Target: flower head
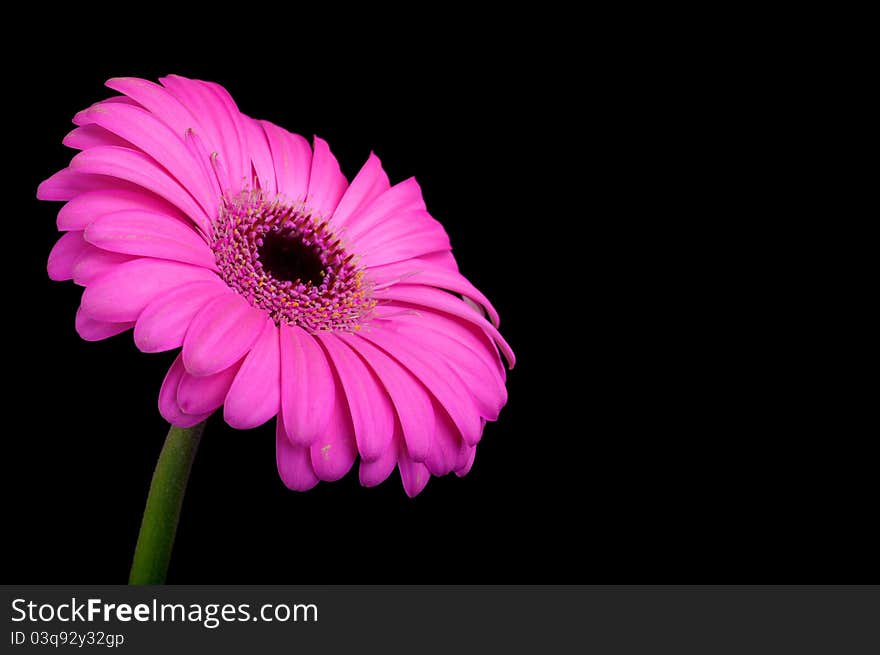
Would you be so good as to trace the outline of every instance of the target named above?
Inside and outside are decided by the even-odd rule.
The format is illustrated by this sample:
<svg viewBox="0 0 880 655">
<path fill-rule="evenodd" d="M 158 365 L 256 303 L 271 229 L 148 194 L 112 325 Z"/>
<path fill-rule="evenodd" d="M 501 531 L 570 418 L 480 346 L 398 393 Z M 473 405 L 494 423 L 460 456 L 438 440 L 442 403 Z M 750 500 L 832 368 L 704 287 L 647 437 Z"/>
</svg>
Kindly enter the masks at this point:
<svg viewBox="0 0 880 655">
<path fill-rule="evenodd" d="M 134 78 L 113 78 L 106 85 L 119 93 L 77 114 L 64 144 L 80 151 L 67 167 L 39 185 L 38 198 L 66 202 L 57 216 L 62 236 L 49 256 L 48 273 L 53 280 L 72 280 L 85 288 L 76 318 L 76 330 L 86 341 L 103 339 L 133 328 L 135 344 L 146 353 L 182 348 L 159 390 L 159 412 L 171 423 L 185 428 L 203 421 L 221 406 L 227 424 L 245 430 L 275 418 L 278 471 L 288 488 L 302 490 L 346 475 L 358 457 L 361 484 L 376 486 L 398 467 L 407 495 L 419 494 L 431 475 L 468 473 L 486 421 L 495 420 L 506 401 L 504 357 L 512 367 L 514 355 L 498 331 L 498 316 L 489 301 L 459 273 L 445 229 L 428 213 L 414 178 L 391 186 L 378 158 L 372 154 L 349 185 L 325 141 L 315 136 L 312 146 L 304 138 L 241 113 L 225 89 L 212 83 L 171 76 L 154 83 Z"/>
</svg>

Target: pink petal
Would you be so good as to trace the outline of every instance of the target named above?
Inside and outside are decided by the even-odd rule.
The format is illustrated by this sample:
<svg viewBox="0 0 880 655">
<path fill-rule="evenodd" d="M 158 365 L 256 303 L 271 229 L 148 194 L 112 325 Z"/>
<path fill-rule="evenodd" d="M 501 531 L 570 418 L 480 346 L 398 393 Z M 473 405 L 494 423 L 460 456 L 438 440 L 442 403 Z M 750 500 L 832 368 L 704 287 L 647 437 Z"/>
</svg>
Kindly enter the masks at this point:
<svg viewBox="0 0 880 655">
<path fill-rule="evenodd" d="M 455 470 L 455 474 L 459 477 L 463 477 L 468 474 L 472 467 L 474 462 L 477 446 L 465 446 L 463 453 L 463 458 L 459 460 L 458 466 Z"/>
<path fill-rule="evenodd" d="M 205 175 L 209 179 L 214 194 L 219 198 L 223 196 L 224 190 L 229 188 L 228 178 L 216 158 L 216 153 L 209 155 L 202 140 L 193 129 L 186 129 L 184 140 L 188 150 L 199 165 Z"/>
<path fill-rule="evenodd" d="M 347 180 L 341 172 L 338 162 L 323 139 L 314 136 L 314 151 L 309 181 L 307 205 L 319 215 L 325 218 L 331 217 L 347 187 Z"/>
<path fill-rule="evenodd" d="M 402 435 L 399 423 L 395 423 L 394 434 L 390 444 L 377 459 L 370 461 L 362 459 L 359 466 L 359 480 L 361 484 L 366 487 L 372 487 L 377 485 L 386 480 L 394 470 L 398 460 L 399 445 L 402 441 Z"/>
<path fill-rule="evenodd" d="M 88 286 L 103 275 L 123 263 L 133 261 L 136 257 L 107 251 L 90 245 L 88 249 L 78 259 L 73 272 L 73 281 L 80 286 Z"/>
<path fill-rule="evenodd" d="M 78 194 L 95 188 L 92 177 L 76 173 L 68 168 L 64 168 L 39 184 L 37 191 L 37 199 L 48 201 L 64 201 L 69 200 Z"/>
<path fill-rule="evenodd" d="M 370 268 L 416 257 L 438 251 L 451 250 L 449 238 L 441 224 L 435 220 L 426 211 L 418 210 L 399 214 L 385 221 L 370 232 L 356 237 L 349 235 L 354 250 L 359 254 L 361 264 Z"/>
<path fill-rule="evenodd" d="M 194 426 L 210 417 L 210 412 L 199 415 L 191 415 L 183 413 L 177 404 L 177 391 L 180 381 L 185 373 L 182 356 L 179 354 L 168 371 L 160 389 L 158 405 L 161 416 L 172 425 L 183 428 Z"/>
<path fill-rule="evenodd" d="M 108 251 L 166 259 L 199 265 L 216 271 L 217 267 L 214 253 L 201 235 L 191 227 L 171 216 L 139 209 L 127 209 L 101 216 L 91 223 L 85 231 L 85 239 L 94 245 Z"/>
<path fill-rule="evenodd" d="M 234 100 L 226 89 L 217 83 L 205 81 L 200 81 L 213 95 L 215 103 L 222 107 L 228 120 L 227 127 L 228 133 L 225 137 L 225 145 L 227 152 L 227 158 L 231 159 L 234 155 L 233 149 L 237 147 L 239 157 L 237 163 L 240 168 L 240 174 L 235 165 L 229 166 L 232 186 L 234 191 L 237 183 L 242 184 L 242 189 L 253 187 L 251 162 L 248 150 L 248 145 L 246 131 L 244 124 L 247 119 L 239 110 Z M 229 126 L 233 130 L 228 130 Z"/>
<path fill-rule="evenodd" d="M 121 179 L 116 179 L 102 175 L 94 175 L 76 171 L 71 168 L 66 168 L 59 171 L 40 184 L 37 190 L 37 198 L 46 201 L 68 201 L 83 193 L 104 189 L 136 190 L 139 188 Z"/>
<path fill-rule="evenodd" d="M 467 297 L 484 308 L 495 326 L 499 327 L 500 319 L 497 312 L 488 299 L 462 275 L 457 271 L 431 263 L 422 258 L 415 258 L 369 269 L 368 276 L 378 285 L 388 285 L 401 282 L 427 285 L 447 290 Z"/>
<path fill-rule="evenodd" d="M 306 491 L 314 487 L 319 481 L 311 462 L 310 452 L 308 447 L 292 444 L 287 437 L 281 414 L 279 414 L 276 423 L 276 461 L 279 474 L 283 482 L 289 489 L 299 491 Z"/>
<path fill-rule="evenodd" d="M 515 355 L 510 347 L 495 327 L 479 314 L 461 300 L 450 294 L 439 290 L 419 285 L 397 284 L 382 290 L 381 297 L 390 299 L 405 303 L 429 308 L 461 318 L 478 326 L 491 336 L 504 355 L 511 369 L 515 364 Z"/>
<path fill-rule="evenodd" d="M 62 235 L 50 252 L 47 265 L 47 271 L 50 279 L 58 281 L 73 279 L 73 271 L 79 257 L 90 248 L 83 238 L 83 231 L 73 231 Z"/>
<path fill-rule="evenodd" d="M 183 357 L 187 372 L 196 376 L 205 376 L 217 373 L 231 366 L 242 358 L 247 353 L 262 331 L 265 317 L 264 312 L 249 305 L 246 300 L 236 293 L 222 295 L 208 302 L 196 315 L 191 323 L 183 342 Z"/>
<path fill-rule="evenodd" d="M 310 451 L 312 465 L 318 478 L 325 481 L 335 481 L 344 476 L 351 468 L 357 456 L 357 448 L 351 418 L 344 392 L 338 380 L 335 380 L 334 405 L 330 423 L 327 428 L 311 446 Z M 291 432 L 288 427 L 288 437 Z"/>
<path fill-rule="evenodd" d="M 220 372 L 207 376 L 197 377 L 184 372 L 180 380 L 177 391 L 177 402 L 180 409 L 185 413 L 194 415 L 209 413 L 221 406 L 239 369 L 238 362 L 232 366 Z"/>
<path fill-rule="evenodd" d="M 187 108 L 171 93 L 161 86 L 153 82 L 138 78 L 120 78 L 111 78 L 106 82 L 106 86 L 124 94 L 140 105 L 151 112 L 166 125 L 172 129 L 177 136 L 182 137 L 187 129 L 199 127 L 199 122 Z"/>
<path fill-rule="evenodd" d="M 363 459 L 370 461 L 378 459 L 389 446 L 393 435 L 395 415 L 389 396 L 374 374 L 364 363 L 351 347 L 333 333 L 326 332 L 317 334 L 327 351 L 336 371 L 347 399 L 359 453 Z"/>
<path fill-rule="evenodd" d="M 367 161 L 355 177 L 350 186 L 346 189 L 333 214 L 332 223 L 336 227 L 344 225 L 349 218 L 363 208 L 367 206 L 380 195 L 389 189 L 389 180 L 381 165 L 380 159 L 372 152 Z"/>
<path fill-rule="evenodd" d="M 98 341 L 121 333 L 131 328 L 134 324 L 130 322 L 122 323 L 111 323 L 96 321 L 88 317 L 82 310 L 78 308 L 76 313 L 75 326 L 77 332 L 81 338 L 87 341 Z"/>
<path fill-rule="evenodd" d="M 97 108 L 99 109 L 115 103 L 118 103 L 135 106 L 140 106 L 137 102 L 130 98 L 123 96 L 112 96 L 95 103 L 85 109 L 78 112 L 74 116 L 72 120 L 74 124 L 79 126 L 87 124 L 91 122 L 88 116 L 88 112 Z"/>
<path fill-rule="evenodd" d="M 412 499 L 421 492 L 427 484 L 431 476 L 425 464 L 412 460 L 403 449 L 399 454 L 398 459 L 398 466 L 405 492 Z"/>
<path fill-rule="evenodd" d="M 219 153 L 219 157 L 228 173 L 231 188 L 223 190 L 235 193 L 241 190 L 244 180 L 249 177 L 250 172 L 243 149 L 243 145 L 236 121 L 240 114 L 228 94 L 224 95 L 217 91 L 216 85 L 175 75 L 160 78 L 161 84 L 180 100 L 199 120 L 202 128 L 199 132 L 210 149 Z"/>
<path fill-rule="evenodd" d="M 381 348 L 417 377 L 448 412 L 465 439 L 470 444 L 477 443 L 480 433 L 479 415 L 469 394 L 442 361 L 438 361 L 420 344 L 403 335 L 374 327 L 374 329 L 360 332 L 357 336 L 373 343 Z"/>
<path fill-rule="evenodd" d="M 282 324 L 280 328 L 281 382 L 281 407 L 289 437 L 294 444 L 309 445 L 323 434 L 331 423 L 336 387 L 326 354 L 319 346 L 315 338 L 297 326 Z"/>
<path fill-rule="evenodd" d="M 485 363 L 495 374 L 499 385 L 503 386 L 506 379 L 506 371 L 499 352 L 493 340 L 478 326 L 468 321 L 463 321 L 454 316 L 420 308 L 414 311 L 414 306 L 404 303 L 389 302 L 376 312 L 375 320 L 382 321 L 384 326 L 399 330 L 420 330 L 426 328 L 443 334 L 463 344 Z"/>
<path fill-rule="evenodd" d="M 138 209 L 165 214 L 173 217 L 188 224 L 188 219 L 178 209 L 162 199 L 144 189 L 133 191 L 103 189 L 80 194 L 65 204 L 59 211 L 57 225 L 60 230 L 83 230 L 93 221 L 100 216 L 121 210 Z"/>
<path fill-rule="evenodd" d="M 143 309 L 156 297 L 188 282 L 216 279 L 216 275 L 207 269 L 186 264 L 145 258 L 138 259 L 120 264 L 91 283 L 83 293 L 82 306 L 91 318 L 111 322 L 123 322 L 136 320 Z"/>
<path fill-rule="evenodd" d="M 97 125 L 88 124 L 81 127 L 76 127 L 62 139 L 62 143 L 68 147 L 80 150 L 84 150 L 92 147 L 105 146 L 118 146 L 131 148 L 132 144 L 124 139 Z"/>
<path fill-rule="evenodd" d="M 462 451 L 468 447 L 462 442 L 458 430 L 445 411 L 438 406 L 434 408 L 435 426 L 434 439 L 427 457 L 425 463 L 432 475 L 439 476 L 445 475 L 455 469 L 459 461 Z"/>
<path fill-rule="evenodd" d="M 284 195 L 289 202 L 303 201 L 308 193 L 310 173 L 312 164 L 312 153 L 308 143 L 302 136 L 291 133 L 267 121 L 259 121 L 266 135 L 272 155 L 276 178 L 276 186 L 279 193 Z"/>
<path fill-rule="evenodd" d="M 71 168 L 76 172 L 114 177 L 137 185 L 155 193 L 179 208 L 207 234 L 211 234 L 211 220 L 202 208 L 182 186 L 154 163 L 151 158 L 141 152 L 117 147 L 108 146 L 94 148 L 81 152 L 72 159 Z"/>
<path fill-rule="evenodd" d="M 158 296 L 147 305 L 138 317 L 134 332 L 134 340 L 137 347 L 143 352 L 159 352 L 173 349 L 181 346 L 187 331 L 195 315 L 209 302 L 219 296 L 234 293 L 217 277 L 215 280 L 198 281 L 182 285 Z"/>
<path fill-rule="evenodd" d="M 185 189 L 199 202 L 206 215 L 212 215 L 219 200 L 214 193 L 209 180 L 184 144 L 183 134 L 177 135 L 173 130 L 147 110 L 134 106 L 117 103 L 87 111 L 87 116 L 93 123 L 129 142 L 148 155 L 171 175 Z"/>
<path fill-rule="evenodd" d="M 244 129 L 248 145 L 247 149 L 253 166 L 255 179 L 259 186 L 270 198 L 277 194 L 276 184 L 276 176 L 270 148 L 266 135 L 258 121 L 243 116 L 242 126 Z"/>
<path fill-rule="evenodd" d="M 238 429 L 249 429 L 261 425 L 279 413 L 281 380 L 279 338 L 279 329 L 270 318 L 266 317 L 263 330 L 242 364 L 224 402 L 224 418 L 229 425 Z"/>
<path fill-rule="evenodd" d="M 346 223 L 347 236 L 352 240 L 373 230 L 376 225 L 381 223 L 390 217 L 412 211 L 422 211 L 426 209 L 419 185 L 414 178 L 410 178 L 397 184 L 378 196 L 370 203 L 361 208 L 350 216 Z"/>
<path fill-rule="evenodd" d="M 405 441 L 407 450 L 416 461 L 425 461 L 433 436 L 434 426 L 433 410 L 430 395 L 418 380 L 407 370 L 371 343 L 340 332 L 338 336 L 363 357 L 378 377 L 390 397 L 396 411 L 402 436 Z"/>
<path fill-rule="evenodd" d="M 472 397 L 481 416 L 492 421 L 497 420 L 499 412 L 506 402 L 507 396 L 506 388 L 492 362 L 480 353 L 474 351 L 447 334 L 420 326 L 414 322 L 398 321 L 398 331 L 409 336 L 414 340 L 419 341 L 429 350 L 439 353 L 461 381 Z"/>
<path fill-rule="evenodd" d="M 424 261 L 429 264 L 458 273 L 459 268 L 455 259 L 451 251 L 441 251 L 420 257 L 417 261 Z"/>
</svg>

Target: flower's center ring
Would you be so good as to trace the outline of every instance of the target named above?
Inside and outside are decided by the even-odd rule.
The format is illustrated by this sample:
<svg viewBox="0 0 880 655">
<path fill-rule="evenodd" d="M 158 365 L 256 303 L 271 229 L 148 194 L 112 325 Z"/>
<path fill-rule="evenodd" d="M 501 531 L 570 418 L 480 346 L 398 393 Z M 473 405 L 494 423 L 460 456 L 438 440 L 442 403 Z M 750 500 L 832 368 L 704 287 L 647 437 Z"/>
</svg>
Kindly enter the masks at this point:
<svg viewBox="0 0 880 655">
<path fill-rule="evenodd" d="M 346 252 L 325 221 L 301 204 L 289 204 L 279 199 L 267 200 L 259 190 L 224 198 L 214 228 L 213 250 L 222 279 L 252 305 L 265 310 L 277 324 L 286 323 L 299 326 L 311 333 L 327 330 L 358 331 L 368 318 L 376 304 L 363 272 Z"/>
</svg>

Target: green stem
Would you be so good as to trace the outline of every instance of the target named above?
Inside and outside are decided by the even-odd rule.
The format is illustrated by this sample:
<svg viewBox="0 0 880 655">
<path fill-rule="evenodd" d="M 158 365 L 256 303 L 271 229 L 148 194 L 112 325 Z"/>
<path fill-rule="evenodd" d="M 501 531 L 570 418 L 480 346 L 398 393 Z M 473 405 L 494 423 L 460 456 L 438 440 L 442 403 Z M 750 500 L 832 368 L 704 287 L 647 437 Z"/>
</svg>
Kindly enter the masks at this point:
<svg viewBox="0 0 880 655">
<path fill-rule="evenodd" d="M 171 427 L 160 455 L 152 479 L 136 547 L 129 580 L 130 585 L 164 584 L 172 551 L 182 503 L 190 472 L 205 425 L 203 422 L 191 428 Z"/>
</svg>

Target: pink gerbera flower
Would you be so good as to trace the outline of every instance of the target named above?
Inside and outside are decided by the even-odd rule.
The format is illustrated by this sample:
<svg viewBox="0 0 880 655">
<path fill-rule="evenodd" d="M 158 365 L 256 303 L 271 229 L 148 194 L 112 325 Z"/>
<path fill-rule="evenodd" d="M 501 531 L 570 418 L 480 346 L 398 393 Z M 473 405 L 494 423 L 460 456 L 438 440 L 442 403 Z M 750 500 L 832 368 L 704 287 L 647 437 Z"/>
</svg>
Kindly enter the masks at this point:
<svg viewBox="0 0 880 655">
<path fill-rule="evenodd" d="M 506 401 L 505 372 L 498 350 L 512 367 L 515 357 L 497 329 L 499 317 L 487 299 L 459 273 L 445 230 L 428 212 L 414 178 L 392 185 L 373 154 L 349 185 L 326 142 L 315 136 L 313 144 L 275 125 L 243 116 L 224 87 L 171 75 L 157 83 L 131 78 L 111 79 L 106 86 L 120 93 L 77 114 L 65 144 L 80 151 L 68 166 L 39 185 L 38 199 L 66 201 L 57 218 L 63 234 L 49 256 L 48 273 L 53 280 L 72 280 L 85 288 L 76 318 L 76 330 L 86 341 L 103 339 L 133 328 L 135 344 L 146 353 L 183 348 L 166 376 L 159 395 L 159 411 L 175 427 L 196 426 L 222 406 L 225 421 L 234 428 L 251 429 L 275 417 L 277 464 L 282 479 L 290 489 L 303 490 L 345 476 L 360 455 L 360 483 L 375 486 L 398 467 L 407 495 L 418 495 L 432 475 L 468 473 L 486 421 L 494 421 Z"/>
</svg>

